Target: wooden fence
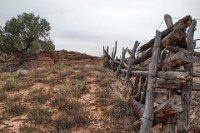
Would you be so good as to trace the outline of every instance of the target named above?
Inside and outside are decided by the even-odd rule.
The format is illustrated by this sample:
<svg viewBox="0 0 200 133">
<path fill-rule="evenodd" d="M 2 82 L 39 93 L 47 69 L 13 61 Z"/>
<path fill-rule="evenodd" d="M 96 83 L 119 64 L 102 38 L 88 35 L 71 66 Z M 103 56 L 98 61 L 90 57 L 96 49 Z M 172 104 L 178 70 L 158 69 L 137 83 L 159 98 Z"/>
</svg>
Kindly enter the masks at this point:
<svg viewBox="0 0 200 133">
<path fill-rule="evenodd" d="M 123 95 L 129 97 L 129 104 L 133 109 L 138 119 L 133 125 L 138 128 L 140 133 L 149 133 L 152 127 L 160 123 L 162 124 L 162 132 L 170 133 L 179 132 L 181 133 L 188 132 L 189 126 L 189 121 L 191 98 L 191 90 L 200 91 L 200 84 L 193 82 L 193 75 L 199 75 L 193 71 L 193 67 L 194 57 L 200 53 L 194 52 L 195 44 L 193 37 L 197 21 L 190 16 L 185 16 L 174 24 L 170 15 L 167 14 L 163 16 L 168 29 L 161 32 L 157 30 L 155 37 L 145 44 L 139 47 L 139 43 L 137 40 L 132 49 L 124 48 L 122 50 L 122 54 L 119 59 L 116 57 L 117 47 L 117 41 L 110 56 L 109 51 L 109 47 L 103 47 L 104 67 L 111 69 L 115 72 L 116 76 L 124 81 L 124 90 Z M 127 52 L 131 57 L 126 58 Z"/>
</svg>

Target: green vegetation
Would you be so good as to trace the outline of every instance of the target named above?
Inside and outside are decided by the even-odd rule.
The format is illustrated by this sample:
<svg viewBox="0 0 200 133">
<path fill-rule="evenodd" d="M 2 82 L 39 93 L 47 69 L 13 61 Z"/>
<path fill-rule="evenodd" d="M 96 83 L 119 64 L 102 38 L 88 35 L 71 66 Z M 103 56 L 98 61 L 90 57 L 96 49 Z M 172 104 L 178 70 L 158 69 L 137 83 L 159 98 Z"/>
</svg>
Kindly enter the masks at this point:
<svg viewBox="0 0 200 133">
<path fill-rule="evenodd" d="M 36 16 L 32 13 L 23 13 L 22 15 L 18 15 L 16 18 L 14 17 L 9 20 L 5 23 L 5 27 L 1 28 L 0 26 L 0 54 L 1 60 L 6 60 L 10 54 L 17 54 L 21 56 L 23 58 L 30 55 L 37 54 L 42 51 L 54 51 L 55 48 L 49 35 L 50 31 L 51 28 L 49 22 L 45 19 L 39 17 L 41 16 Z"/>
</svg>

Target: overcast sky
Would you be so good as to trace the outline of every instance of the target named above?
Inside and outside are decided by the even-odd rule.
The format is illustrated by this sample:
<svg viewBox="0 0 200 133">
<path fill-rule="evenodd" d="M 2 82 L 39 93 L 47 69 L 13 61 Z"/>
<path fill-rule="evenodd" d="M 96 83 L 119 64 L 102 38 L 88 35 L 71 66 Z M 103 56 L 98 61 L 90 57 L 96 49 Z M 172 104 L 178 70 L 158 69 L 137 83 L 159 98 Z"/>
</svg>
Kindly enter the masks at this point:
<svg viewBox="0 0 200 133">
<path fill-rule="evenodd" d="M 122 47 L 128 47 L 132 48 L 135 40 L 138 40 L 142 44 L 153 38 L 157 29 L 162 30 L 166 28 L 164 23 L 161 24 L 164 14 L 170 14 L 174 18 L 173 21 L 176 22 L 177 18 L 181 18 L 187 15 L 192 15 L 193 18 L 200 18 L 200 0 L 0 0 L 0 25 L 4 26 L 5 22 L 11 18 L 23 13 L 23 12 L 32 13 L 48 20 L 52 28 L 50 35 L 55 45 L 57 50 L 64 49 L 72 51 L 78 51 L 94 55 L 102 55 L 102 46 L 105 45 L 113 46 L 116 39 L 119 45 L 119 50 Z M 200 30 L 198 26 L 195 34 L 195 38 L 200 38 Z M 198 46 L 200 46 L 200 42 L 198 42 Z M 197 22 L 200 23 L 199 19 Z"/>
</svg>

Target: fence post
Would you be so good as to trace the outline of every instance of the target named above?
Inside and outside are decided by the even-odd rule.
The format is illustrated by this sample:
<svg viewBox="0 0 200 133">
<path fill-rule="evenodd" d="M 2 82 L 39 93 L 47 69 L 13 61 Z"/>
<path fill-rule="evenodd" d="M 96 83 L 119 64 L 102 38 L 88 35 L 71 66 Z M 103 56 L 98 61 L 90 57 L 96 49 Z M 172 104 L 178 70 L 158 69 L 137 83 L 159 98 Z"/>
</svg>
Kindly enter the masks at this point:
<svg viewBox="0 0 200 133">
<path fill-rule="evenodd" d="M 183 107 L 183 111 L 180 116 L 180 120 L 178 122 L 178 130 L 180 133 L 184 133 L 188 132 L 189 126 L 190 107 L 191 101 L 192 84 L 193 80 L 191 79 L 190 81 L 186 82 L 186 83 L 182 89 L 182 99 Z M 188 30 L 187 37 L 187 50 L 191 52 L 194 52 L 193 40 L 194 34 L 195 29 L 197 21 L 194 19 L 192 22 L 192 23 Z M 193 72 L 193 63 L 191 63 L 185 66 L 185 70 L 189 72 L 191 75 Z"/>
<path fill-rule="evenodd" d="M 151 62 L 149 68 L 148 81 L 146 97 L 145 104 L 145 110 L 142 119 L 142 123 L 140 127 L 140 133 L 150 133 L 150 130 L 152 126 L 153 122 L 153 111 L 154 95 L 154 85 L 155 79 L 157 72 L 157 67 L 158 59 L 160 51 L 161 37 L 161 32 L 157 31 L 156 32 L 155 40 L 154 44 L 152 57 Z"/>
</svg>

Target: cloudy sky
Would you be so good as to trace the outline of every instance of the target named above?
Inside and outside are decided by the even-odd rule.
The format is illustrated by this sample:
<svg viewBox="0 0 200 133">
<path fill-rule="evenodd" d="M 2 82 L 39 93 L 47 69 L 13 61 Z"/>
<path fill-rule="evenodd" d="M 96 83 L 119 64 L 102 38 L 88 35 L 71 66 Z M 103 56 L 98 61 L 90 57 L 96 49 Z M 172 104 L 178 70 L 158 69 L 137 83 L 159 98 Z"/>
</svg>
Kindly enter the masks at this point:
<svg viewBox="0 0 200 133">
<path fill-rule="evenodd" d="M 164 23 L 162 23 L 164 14 L 169 14 L 173 17 L 173 21 L 175 22 L 186 15 L 190 15 L 194 18 L 200 18 L 200 0 L 0 0 L 0 25 L 4 27 L 4 23 L 11 18 L 23 13 L 23 12 L 32 13 L 46 19 L 50 22 L 52 29 L 50 35 L 55 45 L 57 50 L 64 49 L 72 51 L 78 51 L 94 55 L 102 55 L 102 46 L 105 45 L 113 46 L 116 39 L 119 45 L 119 50 L 122 47 L 128 47 L 132 48 L 135 40 L 138 40 L 142 44 L 153 38 L 157 29 L 162 30 L 166 28 Z M 194 38 L 200 38 L 200 29 L 197 25 L 197 30 Z M 198 46 L 200 46 L 200 42 L 198 42 Z M 198 24 L 200 20 L 198 19 Z"/>
</svg>

